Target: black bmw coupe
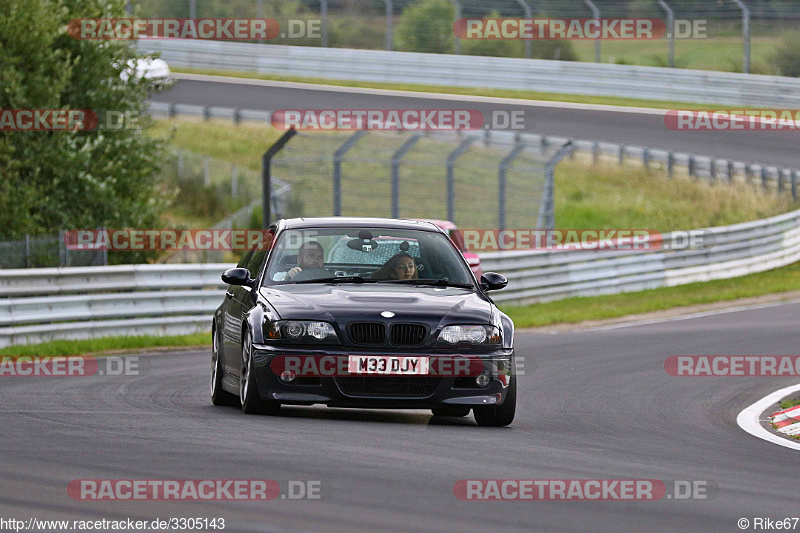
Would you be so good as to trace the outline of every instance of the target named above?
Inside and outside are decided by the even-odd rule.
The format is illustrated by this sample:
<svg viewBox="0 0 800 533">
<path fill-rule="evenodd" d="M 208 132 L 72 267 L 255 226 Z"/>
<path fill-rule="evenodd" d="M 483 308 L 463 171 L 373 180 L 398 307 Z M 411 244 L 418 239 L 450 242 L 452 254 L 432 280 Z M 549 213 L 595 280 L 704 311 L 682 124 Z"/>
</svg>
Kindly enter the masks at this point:
<svg viewBox="0 0 800 533">
<path fill-rule="evenodd" d="M 223 303 L 214 313 L 211 388 L 214 405 L 240 404 L 244 412 L 276 414 L 282 405 L 324 404 L 331 407 L 431 409 L 435 416 L 466 416 L 472 411 L 479 426 L 506 426 L 514 420 L 517 380 L 514 372 L 513 321 L 495 305 L 486 292 L 504 288 L 508 282 L 502 275 L 487 272 L 478 281 L 466 261 L 444 231 L 428 221 L 336 217 L 282 220 L 271 225 L 263 241 L 243 256 L 237 267 L 226 271 L 221 278 L 229 285 Z"/>
</svg>

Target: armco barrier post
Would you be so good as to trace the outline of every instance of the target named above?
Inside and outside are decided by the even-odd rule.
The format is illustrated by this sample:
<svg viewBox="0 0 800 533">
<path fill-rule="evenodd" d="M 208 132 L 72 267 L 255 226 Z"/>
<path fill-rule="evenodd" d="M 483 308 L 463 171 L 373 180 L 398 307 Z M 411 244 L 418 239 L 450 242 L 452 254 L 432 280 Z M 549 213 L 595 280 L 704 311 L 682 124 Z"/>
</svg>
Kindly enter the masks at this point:
<svg viewBox="0 0 800 533">
<path fill-rule="evenodd" d="M 625 145 L 620 145 L 619 147 L 618 160 L 619 165 L 622 166 L 624 163 L 626 149 Z"/>
<path fill-rule="evenodd" d="M 649 148 L 645 147 L 642 152 L 642 162 L 645 169 L 649 169 L 650 155 Z"/>
<path fill-rule="evenodd" d="M 674 166 L 675 158 L 674 153 L 670 151 L 671 152 L 668 152 L 667 162 L 668 172 L 668 178 L 671 179 L 674 177 Z"/>
<path fill-rule="evenodd" d="M 599 162 L 600 152 L 600 144 L 597 140 L 593 142 L 592 152 L 593 164 L 597 164 Z"/>
<path fill-rule="evenodd" d="M 762 188 L 767 190 L 768 186 L 768 179 L 767 168 L 765 165 L 761 165 L 760 168 L 761 180 Z"/>
<path fill-rule="evenodd" d="M 735 178 L 735 166 L 733 161 L 729 160 L 727 164 L 727 175 L 729 183 L 733 183 Z"/>
<path fill-rule="evenodd" d="M 394 152 L 391 158 L 391 206 L 392 218 L 399 218 L 399 168 L 401 159 L 406 153 L 412 149 L 422 135 L 419 133 L 415 133 L 402 145 Z"/>
<path fill-rule="evenodd" d="M 291 138 L 297 134 L 296 130 L 293 128 L 284 133 L 274 144 L 269 147 L 262 157 L 262 229 L 268 229 L 271 221 L 271 161 L 275 154 L 279 152 Z"/>
<path fill-rule="evenodd" d="M 688 161 L 688 173 L 690 177 L 694 176 L 695 174 L 695 162 L 695 157 L 694 155 L 690 155 Z"/>
<path fill-rule="evenodd" d="M 448 220 L 454 221 L 455 178 L 454 173 L 454 169 L 456 161 L 463 153 L 465 153 L 476 138 L 475 136 L 468 136 L 462 140 L 460 144 L 448 155 L 446 162 L 446 181 L 447 211 Z"/>
<path fill-rule="evenodd" d="M 352 136 L 348 137 L 345 141 L 333 154 L 333 216 L 341 216 L 341 168 L 342 160 L 346 152 L 354 146 L 360 138 L 367 134 L 368 130 L 357 130 Z"/>
<path fill-rule="evenodd" d="M 791 188 L 793 200 L 797 200 L 798 199 L 797 194 L 797 171 L 793 169 L 791 172 Z"/>
<path fill-rule="evenodd" d="M 508 167 L 513 161 L 522 151 L 527 146 L 518 138 L 515 146 L 507 156 L 500 161 L 498 173 L 498 229 L 502 230 L 505 229 L 506 217 L 506 175 Z"/>
</svg>

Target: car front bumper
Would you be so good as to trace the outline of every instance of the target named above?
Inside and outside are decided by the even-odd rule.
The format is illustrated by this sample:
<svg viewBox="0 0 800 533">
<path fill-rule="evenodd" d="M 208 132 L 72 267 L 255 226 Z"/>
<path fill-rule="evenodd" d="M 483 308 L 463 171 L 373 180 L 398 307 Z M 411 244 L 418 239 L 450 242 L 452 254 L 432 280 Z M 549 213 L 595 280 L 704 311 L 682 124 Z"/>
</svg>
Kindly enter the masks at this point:
<svg viewBox="0 0 800 533">
<path fill-rule="evenodd" d="M 499 405 L 505 400 L 510 380 L 514 378 L 514 349 L 500 349 L 493 352 L 476 354 L 412 353 L 363 352 L 338 346 L 313 349 L 265 345 L 253 345 L 253 356 L 255 375 L 260 396 L 283 404 L 294 405 L 324 404 L 330 407 L 385 408 L 390 409 L 428 409 L 450 405 L 469 407 Z M 393 376 L 381 383 L 396 384 L 404 380 L 425 379 L 426 385 L 422 387 L 413 387 L 417 390 L 411 395 L 396 391 L 383 391 L 377 382 L 369 381 L 365 390 L 361 390 L 352 377 L 340 375 L 322 375 L 310 378 L 305 377 L 292 384 L 283 383 L 273 370 L 271 363 L 279 356 L 304 356 L 346 358 L 351 355 L 410 356 L 435 358 L 440 357 L 469 357 L 475 360 L 479 359 L 483 367 L 493 376 L 488 386 L 479 388 L 474 382 L 474 376 L 467 377 L 454 375 L 430 376 Z M 362 380 L 384 380 L 387 376 L 364 376 Z M 349 385 L 344 384 L 349 379 Z"/>
</svg>

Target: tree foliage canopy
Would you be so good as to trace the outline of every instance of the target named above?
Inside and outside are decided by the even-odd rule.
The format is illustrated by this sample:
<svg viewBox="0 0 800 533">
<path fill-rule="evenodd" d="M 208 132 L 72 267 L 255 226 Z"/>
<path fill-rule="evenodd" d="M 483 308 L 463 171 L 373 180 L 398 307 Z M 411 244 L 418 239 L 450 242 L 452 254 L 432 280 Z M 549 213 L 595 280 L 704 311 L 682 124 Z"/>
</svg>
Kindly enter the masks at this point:
<svg viewBox="0 0 800 533">
<path fill-rule="evenodd" d="M 17 238 L 27 233 L 46 233 L 61 229 L 108 227 L 148 227 L 155 223 L 162 205 L 156 193 L 154 175 L 161 157 L 161 145 L 145 136 L 137 126 L 119 130 L 91 131 L 0 131 L 0 238 Z M 140 116 L 146 104 L 148 82 L 144 80 L 121 81 L 120 74 L 129 61 L 141 56 L 128 41 L 105 41 L 77 40 L 67 35 L 67 25 L 72 19 L 124 17 L 124 0 L 3 0 L 0 4 L 0 109 L 90 109 L 102 115 L 108 111 Z"/>
</svg>

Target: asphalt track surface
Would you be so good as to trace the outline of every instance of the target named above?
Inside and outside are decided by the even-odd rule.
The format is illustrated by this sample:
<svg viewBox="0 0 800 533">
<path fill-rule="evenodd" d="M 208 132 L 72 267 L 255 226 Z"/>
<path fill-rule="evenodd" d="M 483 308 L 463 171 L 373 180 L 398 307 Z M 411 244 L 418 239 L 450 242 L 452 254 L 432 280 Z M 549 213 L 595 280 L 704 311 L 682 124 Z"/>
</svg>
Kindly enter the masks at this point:
<svg viewBox="0 0 800 533">
<path fill-rule="evenodd" d="M 800 304 L 786 304 L 710 316 L 607 330 L 555 334 L 518 333 L 516 351 L 525 358 L 517 417 L 509 428 L 479 428 L 472 419 L 440 419 L 422 411 L 381 411 L 293 407 L 277 417 L 244 415 L 235 407 L 212 407 L 209 397 L 210 354 L 203 352 L 179 352 L 141 356 L 137 376 L 49 377 L 3 377 L 0 387 L 0 518 L 101 519 L 192 517 L 225 517 L 228 531 L 739 531 L 738 518 L 786 518 L 800 515 L 797 493 L 797 452 L 748 435 L 735 424 L 739 411 L 770 392 L 797 382 L 782 378 L 684 378 L 667 376 L 662 365 L 669 355 L 742 354 L 755 355 L 796 354 Z M 72 479 L 274 479 L 285 492 L 287 480 L 320 480 L 322 491 L 320 500 L 252 502 L 88 502 L 71 500 L 65 488 Z M 453 484 L 462 479 L 641 479 L 706 481 L 712 497 L 704 500 L 614 501 L 459 501 L 453 494 Z"/>
<path fill-rule="evenodd" d="M 597 109 L 562 107 L 555 103 L 544 102 L 534 107 L 513 103 L 484 103 L 454 94 L 447 99 L 392 94 L 364 94 L 355 89 L 321 87 L 309 84 L 292 84 L 288 88 L 273 84 L 265 85 L 180 79 L 171 90 L 150 96 L 153 101 L 262 110 L 297 109 L 476 109 L 488 116 L 492 110 L 511 111 L 525 109 L 525 129 L 534 133 L 672 150 L 717 158 L 790 167 L 800 167 L 800 131 L 676 131 L 666 128 L 662 114 L 610 111 L 607 105 Z"/>
</svg>

